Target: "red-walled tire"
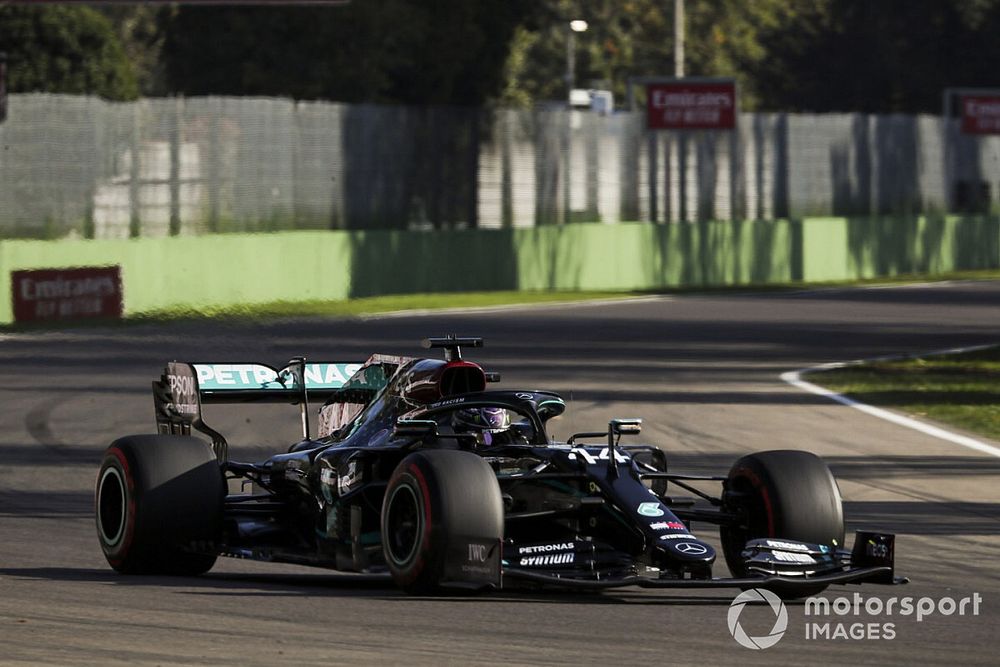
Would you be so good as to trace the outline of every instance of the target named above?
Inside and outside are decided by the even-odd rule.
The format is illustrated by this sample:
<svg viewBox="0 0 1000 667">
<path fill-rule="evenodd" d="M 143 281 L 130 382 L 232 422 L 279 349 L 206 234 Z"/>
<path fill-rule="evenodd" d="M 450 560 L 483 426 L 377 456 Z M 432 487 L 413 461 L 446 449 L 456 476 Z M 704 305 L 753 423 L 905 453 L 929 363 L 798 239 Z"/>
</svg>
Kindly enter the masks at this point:
<svg viewBox="0 0 1000 667">
<path fill-rule="evenodd" d="M 841 496 L 835 479 L 823 460 L 809 452 L 794 450 L 773 450 L 746 455 L 737 460 L 728 474 L 727 490 L 723 498 L 725 510 L 746 514 L 747 526 L 721 526 L 720 535 L 726 562 L 733 577 L 747 576 L 741 554 L 748 539 L 772 537 L 838 547 L 844 546 L 844 522 Z M 801 591 L 797 596 L 813 595 L 823 590 L 824 586 Z"/>
<path fill-rule="evenodd" d="M 220 535 L 226 485 L 222 472 L 211 448 L 207 443 L 193 437 L 166 435 L 138 435 L 118 439 L 107 448 L 99 470 L 95 494 L 95 518 L 100 545 L 110 565 L 119 572 L 130 574 L 196 575 L 208 571 L 217 559 L 214 550 Z"/>
<path fill-rule="evenodd" d="M 499 547 L 503 537 L 504 516 L 502 499 L 495 473 L 481 457 L 473 453 L 453 450 L 427 450 L 411 454 L 402 460 L 393 473 L 387 487 L 381 514 L 381 526 L 383 555 L 395 583 L 409 594 L 432 594 L 440 591 L 446 574 L 448 553 L 453 553 L 455 545 L 471 540 Z"/>
</svg>

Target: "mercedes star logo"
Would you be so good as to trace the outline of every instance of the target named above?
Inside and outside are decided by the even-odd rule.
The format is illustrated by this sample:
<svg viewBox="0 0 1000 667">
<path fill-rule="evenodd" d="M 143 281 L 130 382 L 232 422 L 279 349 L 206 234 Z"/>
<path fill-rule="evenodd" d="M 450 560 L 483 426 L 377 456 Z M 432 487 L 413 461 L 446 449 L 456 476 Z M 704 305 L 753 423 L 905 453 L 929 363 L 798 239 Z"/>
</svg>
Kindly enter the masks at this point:
<svg viewBox="0 0 1000 667">
<path fill-rule="evenodd" d="M 700 544 L 692 542 L 679 542 L 676 546 L 677 551 L 689 555 L 701 555 L 707 553 L 707 548 Z"/>
</svg>

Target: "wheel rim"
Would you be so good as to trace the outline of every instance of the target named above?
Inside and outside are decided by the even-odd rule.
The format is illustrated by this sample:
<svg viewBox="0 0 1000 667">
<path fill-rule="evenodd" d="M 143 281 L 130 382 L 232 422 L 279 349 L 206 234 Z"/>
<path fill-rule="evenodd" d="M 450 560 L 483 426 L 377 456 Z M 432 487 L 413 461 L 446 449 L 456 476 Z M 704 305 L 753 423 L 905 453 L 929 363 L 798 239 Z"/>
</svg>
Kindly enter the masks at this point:
<svg viewBox="0 0 1000 667">
<path fill-rule="evenodd" d="M 124 479 L 117 468 L 110 466 L 102 473 L 98 487 L 97 510 L 98 527 L 100 538 L 107 546 L 114 547 L 121 541 L 126 526 L 126 496 Z"/>
<path fill-rule="evenodd" d="M 423 531 L 423 520 L 420 510 L 420 503 L 413 488 L 408 484 L 404 483 L 394 489 L 389 499 L 385 530 L 387 555 L 395 565 L 404 565 L 412 560 L 420 543 Z"/>
</svg>

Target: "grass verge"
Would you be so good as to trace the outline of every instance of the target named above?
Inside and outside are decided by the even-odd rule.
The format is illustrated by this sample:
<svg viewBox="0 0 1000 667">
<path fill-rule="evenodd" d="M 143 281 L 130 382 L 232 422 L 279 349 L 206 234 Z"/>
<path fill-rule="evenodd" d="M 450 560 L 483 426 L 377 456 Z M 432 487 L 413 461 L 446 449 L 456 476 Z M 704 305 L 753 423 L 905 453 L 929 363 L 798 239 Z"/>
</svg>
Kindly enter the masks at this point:
<svg viewBox="0 0 1000 667">
<path fill-rule="evenodd" d="M 983 270 L 937 275 L 932 278 L 922 275 L 903 275 L 887 278 L 818 283 L 787 283 L 760 285 L 698 286 L 656 290 L 614 291 L 501 291 L 390 295 L 335 301 L 272 302 L 263 304 L 199 309 L 175 308 L 139 313 L 126 318 L 133 321 L 155 321 L 181 319 L 222 318 L 255 318 L 330 316 L 356 316 L 410 310 L 430 310 L 450 308 L 473 308 L 510 305 L 521 305 L 654 295 L 730 293 L 799 290 L 803 289 L 890 284 L 903 284 L 934 281 L 1000 279 L 1000 270 Z"/>
<path fill-rule="evenodd" d="M 305 317 L 348 317 L 402 311 L 437 310 L 452 308 L 477 308 L 510 305 L 525 305 L 643 296 L 636 292 L 589 291 L 560 292 L 500 291 L 397 295 L 358 298 L 349 300 L 288 302 L 284 301 L 239 306 L 198 308 L 182 307 L 136 313 L 121 319 L 85 319 L 61 321 L 57 320 L 0 325 L 0 332 L 17 332 L 97 326 L 129 325 L 204 319 L 245 320 L 258 320 Z"/>
<path fill-rule="evenodd" d="M 697 286 L 650 290 L 622 291 L 521 291 L 468 292 L 376 296 L 336 301 L 283 301 L 239 306 L 202 308 L 180 307 L 131 314 L 122 320 L 85 319 L 68 321 L 51 320 L 33 323 L 19 323 L 0 325 L 0 332 L 12 332 L 98 326 L 140 324 L 184 320 L 219 319 L 239 320 L 299 317 L 348 317 L 411 310 L 432 310 L 448 308 L 475 308 L 508 305 L 523 305 L 640 296 L 679 294 L 732 294 L 772 292 L 961 280 L 1000 280 L 1000 270 L 982 270 L 933 275 L 902 275 L 893 277 L 817 283 L 790 282 L 786 283 L 716 286 Z"/>
<path fill-rule="evenodd" d="M 186 308 L 179 308 L 141 313 L 131 317 L 136 320 L 191 318 L 269 318 L 315 316 L 354 316 L 413 310 L 432 310 L 452 308 L 477 308 L 510 305 L 527 305 L 544 303 L 565 302 L 634 296 L 634 293 L 587 291 L 579 292 L 533 292 L 502 291 L 498 292 L 469 292 L 378 296 L 336 301 L 277 302 L 239 307 L 223 307 L 194 310 Z"/>
<path fill-rule="evenodd" d="M 957 427 L 967 431 L 978 433 L 995 440 L 1000 440 L 1000 345 L 980 350 L 892 361 L 878 361 L 826 371 L 809 373 L 806 379 L 864 403 L 889 408 Z"/>
</svg>

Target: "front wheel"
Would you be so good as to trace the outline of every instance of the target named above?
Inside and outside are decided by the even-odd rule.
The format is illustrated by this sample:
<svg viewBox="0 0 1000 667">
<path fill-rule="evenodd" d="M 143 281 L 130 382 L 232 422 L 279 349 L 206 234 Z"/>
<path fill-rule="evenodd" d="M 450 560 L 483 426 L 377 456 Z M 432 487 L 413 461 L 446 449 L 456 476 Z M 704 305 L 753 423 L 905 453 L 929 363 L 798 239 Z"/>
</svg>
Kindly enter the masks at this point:
<svg viewBox="0 0 1000 667">
<path fill-rule="evenodd" d="M 395 583 L 408 593 L 417 594 L 434 593 L 449 585 L 477 588 L 498 584 L 504 520 L 502 499 L 495 473 L 481 457 L 469 452 L 450 450 L 428 450 L 410 454 L 399 463 L 389 481 L 383 503 L 381 521 L 383 555 Z"/>
<path fill-rule="evenodd" d="M 826 464 L 817 456 L 809 452 L 794 450 L 773 450 L 746 455 L 737 460 L 730 470 L 723 500 L 725 509 L 744 516 L 746 522 L 737 526 L 721 526 L 720 533 L 725 559 L 733 577 L 748 576 L 741 554 L 748 540 L 760 538 L 777 538 L 838 547 L 844 546 L 844 523 L 841 497 L 836 481 Z M 797 596 L 814 595 L 824 590 L 826 585 L 798 591 Z"/>
<path fill-rule="evenodd" d="M 118 439 L 107 448 L 99 470 L 95 493 L 96 526 L 101 547 L 111 567 L 122 573 L 194 575 L 209 571 L 216 559 L 214 549 L 220 535 L 226 484 L 221 470 L 210 446 L 197 438 L 168 435 L 138 435 Z"/>
</svg>

